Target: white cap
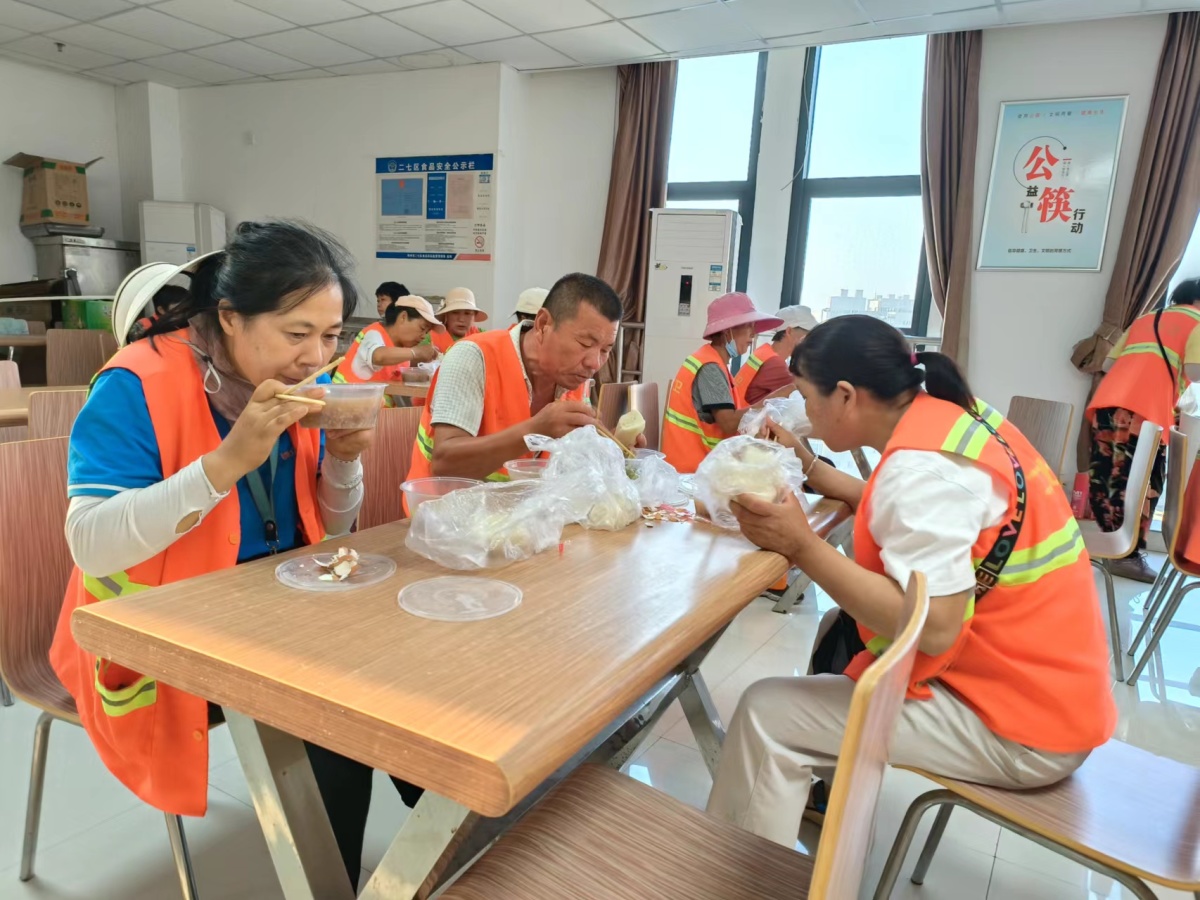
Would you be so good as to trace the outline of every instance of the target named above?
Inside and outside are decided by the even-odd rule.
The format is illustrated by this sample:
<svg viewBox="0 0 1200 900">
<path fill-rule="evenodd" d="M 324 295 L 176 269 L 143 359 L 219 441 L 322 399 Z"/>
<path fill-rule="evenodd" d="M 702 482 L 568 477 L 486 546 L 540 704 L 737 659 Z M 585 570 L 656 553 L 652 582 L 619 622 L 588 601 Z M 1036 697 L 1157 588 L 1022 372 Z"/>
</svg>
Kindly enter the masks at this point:
<svg viewBox="0 0 1200 900">
<path fill-rule="evenodd" d="M 176 265 L 164 262 L 154 262 L 143 265 L 131 272 L 121 283 L 114 296 L 112 320 L 113 331 L 119 347 L 126 346 L 129 333 L 139 318 L 152 308 L 153 299 L 156 293 L 178 275 L 194 273 L 199 267 L 200 263 L 215 254 L 225 252 L 220 250 L 196 257 L 184 265 Z"/>
<path fill-rule="evenodd" d="M 513 315 L 521 313 L 535 315 L 540 311 L 549 292 L 547 289 L 535 287 L 526 289 L 519 294 L 517 305 Z"/>
<path fill-rule="evenodd" d="M 803 306 L 789 305 L 780 308 L 776 316 L 783 321 L 783 328 L 799 328 L 809 332 L 819 325 L 810 308 Z"/>
</svg>

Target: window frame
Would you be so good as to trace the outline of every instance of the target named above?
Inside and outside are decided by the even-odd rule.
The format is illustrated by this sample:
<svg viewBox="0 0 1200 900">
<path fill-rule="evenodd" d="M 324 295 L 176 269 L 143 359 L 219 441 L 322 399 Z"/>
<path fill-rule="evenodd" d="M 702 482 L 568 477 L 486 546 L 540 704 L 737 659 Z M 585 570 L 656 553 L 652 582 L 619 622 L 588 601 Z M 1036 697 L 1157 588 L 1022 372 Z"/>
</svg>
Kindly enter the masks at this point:
<svg viewBox="0 0 1200 900">
<path fill-rule="evenodd" d="M 795 305 L 800 301 L 811 214 L 812 200 L 817 199 L 921 196 L 921 175 L 903 175 L 808 178 L 809 153 L 814 127 L 821 52 L 821 47 L 809 47 L 806 53 L 794 166 L 795 177 L 792 183 L 781 300 L 781 305 Z M 927 336 L 932 300 L 926 256 L 922 245 L 914 287 L 914 311 L 909 330 L 913 336 Z"/>
<path fill-rule="evenodd" d="M 762 120 L 768 60 L 768 52 L 762 50 L 758 55 L 756 81 L 752 115 L 747 178 L 743 180 L 723 181 L 668 182 L 666 196 L 667 201 L 716 201 L 737 200 L 742 223 L 739 241 L 737 272 L 734 288 L 738 291 L 746 291 L 753 227 L 759 152 L 761 142 Z"/>
</svg>

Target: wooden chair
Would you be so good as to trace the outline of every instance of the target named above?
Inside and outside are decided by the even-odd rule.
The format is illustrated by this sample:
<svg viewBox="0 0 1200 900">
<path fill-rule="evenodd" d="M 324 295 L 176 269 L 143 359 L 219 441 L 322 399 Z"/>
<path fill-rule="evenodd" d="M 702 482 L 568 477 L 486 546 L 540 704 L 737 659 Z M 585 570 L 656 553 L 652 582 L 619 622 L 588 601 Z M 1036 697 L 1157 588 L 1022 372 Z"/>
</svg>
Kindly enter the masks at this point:
<svg viewBox="0 0 1200 900">
<path fill-rule="evenodd" d="M 1133 458 L 1131 462 L 1124 499 L 1124 519 L 1121 527 L 1115 532 L 1101 532 L 1094 521 L 1082 521 L 1078 523 L 1092 564 L 1101 572 L 1105 583 L 1115 675 L 1118 681 L 1124 680 L 1119 619 L 1112 576 L 1104 561 L 1126 557 L 1136 548 L 1141 526 L 1141 512 L 1148 493 L 1153 462 L 1161 442 L 1161 427 L 1148 421 L 1142 424 Z"/>
<path fill-rule="evenodd" d="M 1153 626 L 1153 633 L 1142 656 L 1127 679 L 1129 685 L 1134 685 L 1153 655 L 1184 598 L 1200 586 L 1200 565 L 1185 556 L 1191 537 L 1200 526 L 1200 481 L 1191 486 L 1191 475 L 1195 468 L 1195 452 L 1190 453 L 1189 438 L 1181 431 L 1172 427 L 1169 438 L 1162 535 L 1167 547 L 1168 557 L 1145 602 L 1142 626 L 1131 642 L 1128 654 L 1133 657 L 1137 647 Z"/>
<path fill-rule="evenodd" d="M 629 408 L 637 410 L 642 413 L 646 423 L 645 435 L 648 449 L 660 450 L 660 433 L 662 418 L 659 408 L 659 387 L 656 381 L 644 384 L 632 384 L 629 389 Z"/>
<path fill-rule="evenodd" d="M 59 437 L 69 437 L 75 419 L 82 408 L 88 396 L 88 390 L 76 390 L 74 391 L 34 391 L 29 398 L 29 439 L 38 440 Z"/>
<path fill-rule="evenodd" d="M 50 329 L 47 334 L 47 383 L 52 386 L 89 384 L 92 378 L 117 351 L 117 344 L 112 332 L 69 329 Z"/>
<path fill-rule="evenodd" d="M 17 363 L 9 360 L 1 360 L 0 365 L 0 389 L 7 390 L 21 388 L 21 378 Z M 28 439 L 28 429 L 24 426 L 9 426 L 0 428 L 0 442 L 7 442 Z M 0 699 L 4 698 L 1 688 L 0 690 Z"/>
<path fill-rule="evenodd" d="M 1025 436 L 1056 474 L 1062 469 L 1074 415 L 1074 405 L 1066 402 L 1045 400 L 1015 395 L 1011 400 L 1006 418 Z"/>
<path fill-rule="evenodd" d="M 362 530 L 405 518 L 400 487 L 408 476 L 422 411 L 420 407 L 383 408 L 378 422 L 374 444 L 363 453 L 363 472 L 364 496 L 358 519 L 358 529 Z"/>
<path fill-rule="evenodd" d="M 600 385 L 597 409 L 597 415 L 602 425 L 611 432 L 615 429 L 618 421 L 623 414 L 630 409 L 630 389 L 635 386 L 637 382 L 620 382 L 616 383 L 608 383 Z"/>
<path fill-rule="evenodd" d="M 1117 881 L 1140 900 L 1156 900 L 1146 881 L 1200 895 L 1200 769 L 1158 756 L 1118 741 L 1111 741 L 1093 751 L 1083 765 L 1069 778 L 1046 788 L 1010 790 L 963 782 L 903 766 L 943 786 L 916 798 L 906 814 L 874 896 L 876 900 L 888 899 L 924 811 L 936 805 L 940 809 L 910 880 L 921 885 L 955 806 L 962 806 L 1003 827 Z"/>
<path fill-rule="evenodd" d="M 924 577 L 915 573 L 908 587 L 903 632 L 855 686 L 821 841 L 815 860 L 711 817 L 612 770 L 586 764 L 556 788 L 441 895 L 443 900 L 623 900 L 630 898 L 687 898 L 691 900 L 760 900 L 764 898 L 810 898 L 814 900 L 857 900 L 869 848 L 873 818 L 887 758 L 887 748 L 902 703 L 928 609 Z"/>
<path fill-rule="evenodd" d="M 67 505 L 67 437 L 0 444 L 0 548 L 0 660 L 0 673 L 17 698 L 43 711 L 36 725 L 23 847 L 19 875 L 22 882 L 32 879 L 41 810 L 50 728 L 55 721 L 80 724 L 73 698 L 60 682 L 48 659 L 72 565 L 64 533 Z M 195 883 L 180 817 L 166 814 L 166 822 L 185 900 L 195 899 Z"/>
</svg>

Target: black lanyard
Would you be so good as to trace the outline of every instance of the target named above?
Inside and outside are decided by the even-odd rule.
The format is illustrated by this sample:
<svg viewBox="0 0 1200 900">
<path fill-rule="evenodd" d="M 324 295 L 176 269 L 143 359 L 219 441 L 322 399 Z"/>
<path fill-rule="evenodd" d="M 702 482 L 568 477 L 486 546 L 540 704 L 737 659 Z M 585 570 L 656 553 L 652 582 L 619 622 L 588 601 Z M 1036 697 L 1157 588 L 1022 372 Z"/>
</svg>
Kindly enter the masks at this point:
<svg viewBox="0 0 1200 900">
<path fill-rule="evenodd" d="M 988 423 L 974 411 L 969 412 L 994 437 L 1006 453 L 1013 467 L 1016 491 L 1015 511 L 1011 519 L 1002 526 L 999 534 L 991 549 L 975 571 L 976 584 L 975 599 L 979 599 L 996 584 L 1003 568 L 1014 549 L 1025 517 L 1027 498 L 1027 487 L 1024 472 L 1015 453 L 1005 439 Z"/>
<path fill-rule="evenodd" d="M 254 504 L 263 522 L 264 538 L 270 554 L 275 555 L 279 550 L 279 543 L 274 501 L 274 486 L 280 453 L 278 440 L 272 449 L 270 457 L 270 487 L 264 485 L 260 468 L 252 470 L 246 477 Z"/>
</svg>

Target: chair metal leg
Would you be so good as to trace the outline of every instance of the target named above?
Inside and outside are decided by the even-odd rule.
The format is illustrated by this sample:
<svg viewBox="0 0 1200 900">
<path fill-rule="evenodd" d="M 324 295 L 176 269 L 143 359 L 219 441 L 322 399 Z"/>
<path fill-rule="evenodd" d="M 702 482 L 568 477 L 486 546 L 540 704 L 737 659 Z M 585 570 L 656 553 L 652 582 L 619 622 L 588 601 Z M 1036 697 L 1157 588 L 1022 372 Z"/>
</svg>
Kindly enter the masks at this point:
<svg viewBox="0 0 1200 900">
<path fill-rule="evenodd" d="M 50 728 L 55 718 L 49 713 L 43 712 L 39 717 L 35 727 L 33 752 L 27 805 L 25 829 L 19 875 L 20 881 L 29 881 L 33 876 L 33 865 L 36 852 L 44 786 Z"/>
<path fill-rule="evenodd" d="M 1165 598 L 1170 597 L 1178 586 L 1177 581 L 1184 576 L 1168 562 L 1164 565 L 1170 570 L 1165 578 L 1155 583 L 1148 595 L 1143 610 L 1143 621 L 1137 633 L 1132 640 L 1126 655 L 1135 657 L 1137 647 L 1151 629 L 1155 615 L 1161 606 Z"/>
<path fill-rule="evenodd" d="M 14 701 L 6 683 L 0 677 L 0 706 L 9 707 L 14 705 Z"/>
<path fill-rule="evenodd" d="M 954 807 L 948 803 L 939 808 L 936 817 L 910 880 L 914 884 L 919 885 L 923 884 L 926 874 L 945 831 Z"/>
<path fill-rule="evenodd" d="M 1106 596 L 1110 622 L 1110 633 L 1113 655 L 1113 663 L 1117 682 L 1124 680 L 1119 622 L 1114 585 L 1111 573 L 1103 562 L 1093 559 L 1092 564 L 1100 570 L 1105 582 Z"/>
<path fill-rule="evenodd" d="M 937 789 L 918 796 L 910 806 L 905 815 L 895 841 L 883 868 L 879 883 L 874 894 L 874 900 L 886 900 L 890 897 L 922 817 L 929 808 L 955 802 L 957 798 L 953 792 L 945 789 Z M 926 851 L 922 853 L 923 861 L 927 851 L 931 859 L 933 851 L 927 842 Z M 928 868 L 928 860 L 924 866 Z"/>
<path fill-rule="evenodd" d="M 198 896 L 193 868 L 186 840 L 181 817 L 168 813 L 164 814 L 174 860 L 180 882 L 181 892 L 184 900 L 197 900 Z"/>
<path fill-rule="evenodd" d="M 1154 653 L 1184 598 L 1192 591 L 1200 588 L 1200 581 L 1179 587 L 1159 615 L 1153 634 L 1141 658 L 1130 675 L 1127 684 L 1135 685 L 1139 676 Z"/>
</svg>

